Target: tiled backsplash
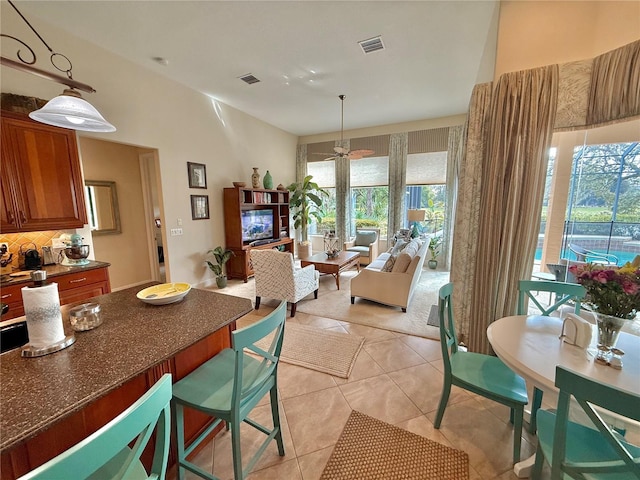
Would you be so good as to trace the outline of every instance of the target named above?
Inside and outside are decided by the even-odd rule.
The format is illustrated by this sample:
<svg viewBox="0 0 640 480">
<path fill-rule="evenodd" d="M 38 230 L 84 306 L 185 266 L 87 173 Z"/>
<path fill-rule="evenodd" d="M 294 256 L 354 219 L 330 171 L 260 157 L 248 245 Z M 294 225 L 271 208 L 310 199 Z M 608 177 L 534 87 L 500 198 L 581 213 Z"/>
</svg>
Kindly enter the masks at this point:
<svg viewBox="0 0 640 480">
<path fill-rule="evenodd" d="M 25 248 L 33 248 L 33 243 L 41 253 L 42 246 L 52 246 L 52 239 L 60 237 L 66 231 L 40 231 L 38 232 L 30 232 L 11 234 L 0 234 L 0 242 L 7 242 L 9 245 L 8 249 L 9 253 L 13 253 L 12 264 L 11 264 L 13 268 L 18 269 L 19 267 L 18 254 L 21 246 L 25 244 Z"/>
</svg>

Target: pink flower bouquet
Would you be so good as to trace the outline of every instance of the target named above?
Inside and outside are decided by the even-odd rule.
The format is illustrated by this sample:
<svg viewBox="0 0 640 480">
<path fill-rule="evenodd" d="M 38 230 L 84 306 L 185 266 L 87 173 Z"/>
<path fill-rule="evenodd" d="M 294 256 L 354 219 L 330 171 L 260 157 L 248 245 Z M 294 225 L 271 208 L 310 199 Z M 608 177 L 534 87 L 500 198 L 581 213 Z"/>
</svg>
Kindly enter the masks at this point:
<svg viewBox="0 0 640 480">
<path fill-rule="evenodd" d="M 628 319 L 634 319 L 640 308 L 640 266 L 628 262 L 622 267 L 608 266 L 588 263 L 583 265 L 571 265 L 568 270 L 575 275 L 578 283 L 584 286 L 587 291 L 585 302 L 594 312 L 619 318 Z"/>
</svg>

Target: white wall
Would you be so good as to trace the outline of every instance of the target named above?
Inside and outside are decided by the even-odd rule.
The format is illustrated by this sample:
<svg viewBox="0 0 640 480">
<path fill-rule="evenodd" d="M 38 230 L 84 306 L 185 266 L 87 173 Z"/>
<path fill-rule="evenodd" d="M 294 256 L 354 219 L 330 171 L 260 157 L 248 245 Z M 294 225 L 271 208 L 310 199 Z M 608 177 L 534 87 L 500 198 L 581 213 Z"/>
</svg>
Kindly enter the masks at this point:
<svg viewBox="0 0 640 480">
<path fill-rule="evenodd" d="M 50 45 L 70 58 L 74 67 L 74 78 L 95 88 L 97 93 L 83 95 L 119 130 L 110 134 L 79 133 L 81 137 L 88 136 L 131 145 L 157 149 L 160 163 L 166 229 L 177 227 L 178 219 L 182 219 L 183 236 L 168 237 L 165 249 L 168 253 L 170 280 L 195 284 L 209 280 L 211 275 L 204 263 L 207 250 L 224 243 L 222 188 L 231 185 L 232 181 L 249 181 L 253 166 L 259 167 L 262 173 L 270 169 L 275 185 L 295 180 L 295 154 L 297 137 L 247 115 L 224 104 L 219 104 L 220 118 L 215 112 L 210 98 L 180 85 L 44 23 L 39 21 L 38 29 Z M 47 99 L 60 95 L 64 86 L 4 66 L 0 72 L 1 91 Z M 48 55 L 24 24 L 16 16 L 5 1 L 0 6 L 2 32 L 29 41 L 37 51 L 39 69 L 53 70 L 48 61 Z M 204 163 L 207 167 L 207 190 L 188 189 L 186 161 Z M 211 220 L 191 221 L 189 194 L 209 194 Z M 4 38 L 1 45 L 3 56 L 14 58 L 18 45 Z"/>
</svg>

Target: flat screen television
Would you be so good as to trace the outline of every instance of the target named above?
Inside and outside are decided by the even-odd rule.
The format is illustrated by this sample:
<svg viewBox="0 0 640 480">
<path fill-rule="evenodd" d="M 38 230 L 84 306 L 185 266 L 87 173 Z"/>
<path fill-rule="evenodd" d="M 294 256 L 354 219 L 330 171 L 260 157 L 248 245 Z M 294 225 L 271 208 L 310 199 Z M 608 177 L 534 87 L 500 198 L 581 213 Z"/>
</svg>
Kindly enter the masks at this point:
<svg viewBox="0 0 640 480">
<path fill-rule="evenodd" d="M 270 239 L 274 238 L 274 214 L 273 210 L 267 209 L 261 209 L 259 210 L 246 210 L 241 212 L 242 234 L 242 238 L 243 242 L 250 242 L 262 239 Z"/>
</svg>

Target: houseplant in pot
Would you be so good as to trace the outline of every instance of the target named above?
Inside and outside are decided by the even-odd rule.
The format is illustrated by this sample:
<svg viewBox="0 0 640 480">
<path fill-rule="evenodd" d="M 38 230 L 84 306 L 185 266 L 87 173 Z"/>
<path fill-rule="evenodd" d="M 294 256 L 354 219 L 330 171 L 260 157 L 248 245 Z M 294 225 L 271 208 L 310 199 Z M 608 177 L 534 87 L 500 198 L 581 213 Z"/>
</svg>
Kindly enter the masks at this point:
<svg viewBox="0 0 640 480">
<path fill-rule="evenodd" d="M 312 175 L 307 175 L 302 182 L 295 182 L 286 187 L 291 192 L 289 203 L 293 213 L 294 227 L 300 230 L 300 240 L 298 244 L 298 258 L 305 258 L 311 255 L 311 243 L 308 239 L 308 228 L 309 224 L 315 218 L 318 223 L 322 222 L 321 208 L 323 204 L 323 197 L 327 197 L 328 193 L 312 181 Z"/>
<path fill-rule="evenodd" d="M 213 271 L 216 276 L 216 283 L 219 288 L 225 288 L 227 284 L 227 278 L 224 272 L 224 267 L 226 263 L 234 254 L 231 250 L 222 248 L 221 246 L 218 246 L 214 249 L 207 252 L 213 255 L 216 263 L 207 260 L 208 267 Z"/>
<path fill-rule="evenodd" d="M 440 236 L 434 235 L 436 236 L 431 237 L 429 241 L 428 249 L 431 257 L 428 261 L 428 267 L 432 269 L 437 268 L 437 258 L 440 252 L 440 249 L 442 244 L 442 240 Z"/>
</svg>

